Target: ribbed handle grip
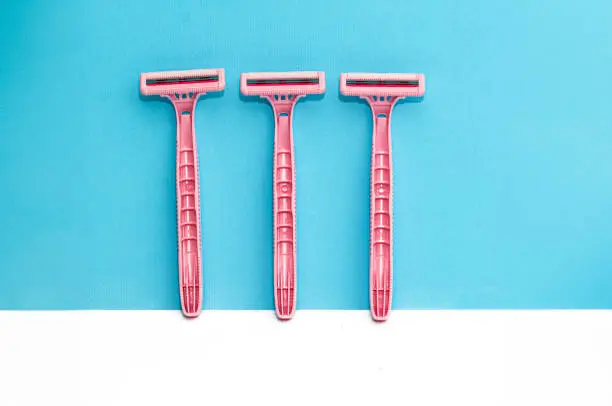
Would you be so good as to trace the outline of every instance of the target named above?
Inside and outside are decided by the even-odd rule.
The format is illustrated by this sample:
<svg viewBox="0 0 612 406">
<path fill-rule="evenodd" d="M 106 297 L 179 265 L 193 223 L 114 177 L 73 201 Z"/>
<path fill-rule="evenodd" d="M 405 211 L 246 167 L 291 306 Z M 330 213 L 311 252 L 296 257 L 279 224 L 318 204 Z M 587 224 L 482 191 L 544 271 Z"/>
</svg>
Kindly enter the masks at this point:
<svg viewBox="0 0 612 406">
<path fill-rule="evenodd" d="M 291 109 L 275 108 L 276 124 L 274 150 L 274 233 L 274 283 L 275 305 L 277 317 L 281 319 L 288 319 L 292 317 L 295 311 L 296 303 L 296 261 L 295 208 L 295 180 L 292 133 L 291 128 Z"/>
<path fill-rule="evenodd" d="M 391 306 L 392 283 L 392 166 L 389 121 L 390 108 L 387 114 L 374 114 L 374 127 L 371 169 L 371 224 L 370 247 L 370 306 L 373 319 L 379 321 L 387 320 Z"/>
<path fill-rule="evenodd" d="M 202 298 L 201 243 L 200 222 L 199 183 L 196 140 L 193 125 L 193 109 L 183 111 L 177 110 L 177 123 L 176 180 L 177 202 L 178 230 L 179 278 L 181 302 L 183 314 L 188 317 L 197 317 L 201 310 Z"/>
</svg>

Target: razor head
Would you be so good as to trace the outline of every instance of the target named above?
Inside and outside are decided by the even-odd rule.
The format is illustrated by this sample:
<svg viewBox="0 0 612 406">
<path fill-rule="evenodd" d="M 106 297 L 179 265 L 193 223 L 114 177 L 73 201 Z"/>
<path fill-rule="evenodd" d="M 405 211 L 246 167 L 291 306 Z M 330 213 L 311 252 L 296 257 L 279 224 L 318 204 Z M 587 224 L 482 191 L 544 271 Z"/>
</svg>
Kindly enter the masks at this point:
<svg viewBox="0 0 612 406">
<path fill-rule="evenodd" d="M 325 76 L 324 72 L 261 72 L 257 73 L 241 73 L 241 91 L 243 95 L 250 96 L 257 95 L 261 96 L 281 94 L 301 95 L 312 94 L 321 94 L 325 92 Z"/>
<path fill-rule="evenodd" d="M 372 96 L 418 97 L 422 97 L 425 92 L 425 78 L 423 74 L 386 74 L 364 73 L 342 73 L 340 80 L 340 93 L 347 96 L 359 96 L 363 97 Z"/>
<path fill-rule="evenodd" d="M 225 74 L 224 69 L 199 69 L 195 70 L 172 71 L 160 72 L 142 73 L 140 77 L 140 90 L 143 95 L 160 95 L 183 94 L 189 93 L 198 94 L 203 94 L 209 92 L 215 92 L 222 91 L 225 87 Z"/>
</svg>

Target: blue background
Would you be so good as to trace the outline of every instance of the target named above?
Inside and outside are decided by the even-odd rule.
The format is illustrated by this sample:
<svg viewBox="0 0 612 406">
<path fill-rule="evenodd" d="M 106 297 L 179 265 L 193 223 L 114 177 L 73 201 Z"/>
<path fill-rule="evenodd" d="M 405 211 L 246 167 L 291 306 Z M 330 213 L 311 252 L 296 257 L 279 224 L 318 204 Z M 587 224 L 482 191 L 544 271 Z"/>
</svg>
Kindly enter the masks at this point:
<svg viewBox="0 0 612 406">
<path fill-rule="evenodd" d="M 344 71 L 425 72 L 428 86 L 424 103 L 397 105 L 392 121 L 395 180 L 395 308 L 612 308 L 612 8 L 608 0 L 436 0 L 432 1 L 292 0 L 229 1 L 108 0 L 0 1 L 0 309 L 178 309 L 174 174 L 175 119 L 171 104 L 140 99 L 137 80 L 142 71 L 225 67 L 228 85 L 224 95 L 200 100 L 196 115 L 200 160 L 206 309 L 272 309 L 272 169 L 273 121 L 269 106 L 239 98 L 239 72 L 274 70 L 325 70 L 328 80 L 325 98 L 299 103 L 294 117 L 297 175 L 299 308 L 367 309 L 370 116 L 367 105 L 338 98 L 338 76 Z"/>
</svg>

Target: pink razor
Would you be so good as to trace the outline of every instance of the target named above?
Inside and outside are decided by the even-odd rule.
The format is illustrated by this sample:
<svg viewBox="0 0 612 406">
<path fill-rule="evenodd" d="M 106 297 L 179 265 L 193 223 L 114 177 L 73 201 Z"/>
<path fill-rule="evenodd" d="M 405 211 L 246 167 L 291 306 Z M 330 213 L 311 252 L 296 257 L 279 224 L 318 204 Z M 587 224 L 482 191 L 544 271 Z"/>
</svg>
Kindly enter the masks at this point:
<svg viewBox="0 0 612 406">
<path fill-rule="evenodd" d="M 372 111 L 374 125 L 371 161 L 370 212 L 370 309 L 374 321 L 383 321 L 387 319 L 391 308 L 392 296 L 393 250 L 392 220 L 393 216 L 392 203 L 392 163 L 390 129 L 391 113 L 396 101 L 406 97 L 422 97 L 425 91 L 424 74 L 387 74 L 343 73 L 340 79 L 340 93 L 349 96 L 358 96 L 367 101 Z"/>
<path fill-rule="evenodd" d="M 183 314 L 187 317 L 196 317 L 201 313 L 202 299 L 202 276 L 199 185 L 197 150 L 193 115 L 198 98 L 208 92 L 222 91 L 225 87 L 224 69 L 207 69 L 205 70 L 196 70 L 143 73 L 140 77 L 140 90 L 143 95 L 157 95 L 167 98 L 173 105 L 176 112 L 177 127 L 176 172 L 177 213 L 178 229 L 178 257 L 181 306 Z"/>
<path fill-rule="evenodd" d="M 296 277 L 295 174 L 294 149 L 292 131 L 292 113 L 295 105 L 300 98 L 308 94 L 322 94 L 325 90 L 325 77 L 323 72 L 285 72 L 281 73 L 242 73 L 241 78 L 241 92 L 246 96 L 257 95 L 271 103 L 275 119 L 273 192 L 274 218 L 274 289 L 276 314 L 279 319 L 289 319 L 293 316 L 296 306 Z"/>
</svg>

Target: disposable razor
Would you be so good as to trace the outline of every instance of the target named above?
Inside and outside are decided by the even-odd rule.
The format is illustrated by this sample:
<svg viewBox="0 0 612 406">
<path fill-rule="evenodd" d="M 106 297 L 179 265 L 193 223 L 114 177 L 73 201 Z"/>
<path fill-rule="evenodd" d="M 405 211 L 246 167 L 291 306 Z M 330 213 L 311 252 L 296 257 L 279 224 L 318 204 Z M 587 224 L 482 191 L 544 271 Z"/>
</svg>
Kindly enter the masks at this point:
<svg viewBox="0 0 612 406">
<path fill-rule="evenodd" d="M 275 73 L 242 73 L 241 78 L 241 92 L 248 96 L 259 96 L 268 101 L 273 109 L 275 124 L 273 188 L 274 224 L 274 288 L 275 308 L 277 317 L 282 320 L 290 319 L 294 314 L 296 307 L 296 265 L 296 224 L 294 147 L 292 132 L 292 118 L 293 110 L 298 100 L 307 94 L 322 94 L 325 90 L 325 77 L 323 72 L 279 72 Z"/>
<path fill-rule="evenodd" d="M 419 98 L 423 96 L 425 91 L 425 79 L 423 74 L 383 74 L 361 73 L 343 73 L 340 78 L 340 91 L 343 95 L 360 97 L 368 103 L 371 109 L 373 118 L 373 136 L 371 160 L 370 202 L 370 308 L 373 320 L 383 321 L 388 318 L 392 302 L 393 252 L 392 164 L 390 126 L 392 109 L 398 100 L 408 97 Z"/>
<path fill-rule="evenodd" d="M 225 88 L 225 74 L 223 69 L 204 69 L 200 70 L 173 71 L 149 73 L 142 73 L 140 77 L 140 90 L 143 95 L 157 95 L 167 99 L 173 104 L 176 113 L 177 129 L 176 158 L 176 183 L 178 238 L 178 259 L 180 294 L 182 312 L 187 317 L 192 318 L 200 315 L 202 304 L 202 260 L 199 183 L 198 158 L 193 115 L 198 98 L 208 92 L 219 92 Z"/>
</svg>

